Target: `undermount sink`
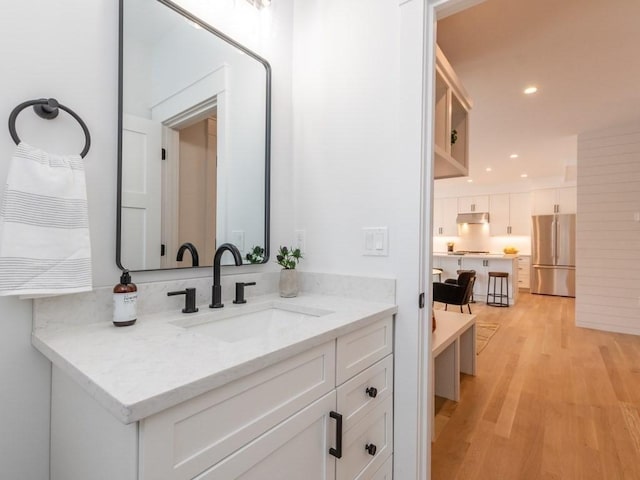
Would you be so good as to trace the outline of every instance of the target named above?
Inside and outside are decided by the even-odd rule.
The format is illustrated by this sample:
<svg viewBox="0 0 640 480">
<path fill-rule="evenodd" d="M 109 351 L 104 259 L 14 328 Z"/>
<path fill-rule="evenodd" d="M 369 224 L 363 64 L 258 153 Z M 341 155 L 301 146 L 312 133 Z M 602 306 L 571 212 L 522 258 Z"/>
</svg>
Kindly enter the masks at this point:
<svg viewBox="0 0 640 480">
<path fill-rule="evenodd" d="M 332 311 L 298 305 L 293 305 L 277 302 L 265 303 L 267 304 L 251 305 L 209 312 L 192 318 L 179 320 L 171 323 L 176 326 L 184 328 L 191 332 L 213 337 L 221 341 L 232 343 L 243 341 L 253 338 L 282 334 L 303 322 L 307 322 L 332 313 Z"/>
</svg>

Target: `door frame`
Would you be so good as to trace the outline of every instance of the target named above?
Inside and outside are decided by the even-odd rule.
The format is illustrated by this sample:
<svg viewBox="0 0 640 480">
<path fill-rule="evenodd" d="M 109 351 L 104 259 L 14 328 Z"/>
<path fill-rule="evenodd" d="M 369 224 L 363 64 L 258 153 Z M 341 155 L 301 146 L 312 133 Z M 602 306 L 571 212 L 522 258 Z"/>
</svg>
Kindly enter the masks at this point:
<svg viewBox="0 0 640 480">
<path fill-rule="evenodd" d="M 419 290 L 425 293 L 425 306 L 422 310 L 421 321 L 426 334 L 426 341 L 421 341 L 422 347 L 419 353 L 419 383 L 418 387 L 421 398 L 417 415 L 419 426 L 418 450 L 427 454 L 419 456 L 418 480 L 431 480 L 431 441 L 433 432 L 434 414 L 434 370 L 430 355 L 432 343 L 431 329 L 423 326 L 430 324 L 427 313 L 432 301 L 432 276 L 433 200 L 434 180 L 433 176 L 435 139 L 434 124 L 435 114 L 433 102 L 435 87 L 437 21 L 441 19 L 485 1 L 486 0 L 423 0 L 424 4 L 423 43 L 423 103 L 422 120 L 423 130 L 421 150 L 422 154 L 422 167 L 420 203 L 420 242 L 419 263 L 420 267 Z"/>
</svg>

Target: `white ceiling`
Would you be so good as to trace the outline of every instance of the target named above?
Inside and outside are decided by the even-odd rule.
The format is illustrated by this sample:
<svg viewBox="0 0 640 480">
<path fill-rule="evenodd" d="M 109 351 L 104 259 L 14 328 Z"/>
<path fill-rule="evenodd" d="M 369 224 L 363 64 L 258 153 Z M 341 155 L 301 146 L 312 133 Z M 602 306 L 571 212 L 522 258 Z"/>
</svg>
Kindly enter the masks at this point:
<svg viewBox="0 0 640 480">
<path fill-rule="evenodd" d="M 548 182 L 550 177 L 564 177 L 566 165 L 576 165 L 577 134 L 623 123 L 640 118 L 640 0 L 488 0 L 438 22 L 438 43 L 475 103 L 470 118 L 470 175 L 474 186 L 526 182 L 532 184 Z M 467 183 L 467 178 L 438 180 L 437 185 L 448 187 Z M 537 94 L 526 96 L 521 92 L 530 84 L 540 88 Z M 513 152 L 520 156 L 514 160 L 508 158 Z M 524 173 L 528 175 L 527 180 L 520 177 Z"/>
</svg>

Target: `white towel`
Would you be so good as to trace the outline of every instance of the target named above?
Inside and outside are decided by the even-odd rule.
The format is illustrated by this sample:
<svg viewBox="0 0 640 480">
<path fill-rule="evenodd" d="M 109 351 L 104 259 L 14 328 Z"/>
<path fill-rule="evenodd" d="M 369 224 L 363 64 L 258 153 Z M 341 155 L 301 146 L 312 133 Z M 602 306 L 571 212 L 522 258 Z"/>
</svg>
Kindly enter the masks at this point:
<svg viewBox="0 0 640 480">
<path fill-rule="evenodd" d="M 20 142 L 10 162 L 8 176 L 0 207 L 0 295 L 47 296 L 87 291 L 92 289 L 91 256 L 85 176 L 82 158 L 78 155 L 67 156 L 50 154 Z"/>
</svg>

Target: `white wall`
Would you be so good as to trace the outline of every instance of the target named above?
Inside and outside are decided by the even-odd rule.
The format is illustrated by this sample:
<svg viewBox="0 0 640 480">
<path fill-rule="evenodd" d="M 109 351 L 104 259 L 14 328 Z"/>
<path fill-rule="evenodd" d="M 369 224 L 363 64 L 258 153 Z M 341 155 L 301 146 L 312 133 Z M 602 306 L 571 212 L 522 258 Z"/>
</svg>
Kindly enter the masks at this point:
<svg viewBox="0 0 640 480">
<path fill-rule="evenodd" d="M 399 312 L 396 318 L 395 361 L 394 476 L 398 479 L 416 479 L 418 459 L 427 457 L 427 446 L 420 452 L 417 439 L 420 426 L 417 412 L 419 405 L 419 342 L 421 333 L 417 305 L 419 289 L 419 249 L 421 164 L 422 60 L 422 1 L 401 8 L 397 0 L 300 0 L 295 3 L 294 34 L 294 149 L 295 228 L 306 230 L 306 249 L 302 268 L 313 271 L 396 277 Z M 362 256 L 363 239 L 362 227 L 389 227 L 389 257 Z M 409 46 L 402 42 L 413 39 Z"/>
<path fill-rule="evenodd" d="M 578 139 L 578 199 L 576 266 L 576 324 L 580 326 L 640 335 L 640 217 L 640 122 L 580 135 Z"/>
<path fill-rule="evenodd" d="M 117 102 L 117 3 L 108 0 L 91 2 L 33 0 L 28 2 L 4 2 L 0 19 L 0 56 L 3 60 L 3 74 L 0 78 L 0 115 L 4 123 L 12 109 L 22 101 L 43 97 L 54 97 L 83 117 L 93 134 L 92 150 L 87 159 L 87 174 L 89 186 L 89 203 L 92 209 L 91 226 L 93 231 L 94 265 L 96 276 L 113 279 L 115 275 L 113 264 L 115 242 L 112 233 L 115 220 L 115 137 Z M 30 344 L 31 314 L 31 301 L 2 298 L 0 302 L 0 383 L 2 387 L 0 397 L 0 468 L 2 478 L 48 479 L 48 449 L 50 366 Z M 18 118 L 17 127 L 22 140 L 53 152 L 80 152 L 84 141 L 81 129 L 70 117 L 63 113 L 54 121 L 43 121 L 30 110 L 24 110 Z M 9 158 L 15 147 L 4 124 L 0 140 L 0 193 L 4 187 Z"/>
</svg>

